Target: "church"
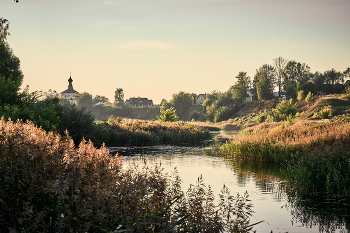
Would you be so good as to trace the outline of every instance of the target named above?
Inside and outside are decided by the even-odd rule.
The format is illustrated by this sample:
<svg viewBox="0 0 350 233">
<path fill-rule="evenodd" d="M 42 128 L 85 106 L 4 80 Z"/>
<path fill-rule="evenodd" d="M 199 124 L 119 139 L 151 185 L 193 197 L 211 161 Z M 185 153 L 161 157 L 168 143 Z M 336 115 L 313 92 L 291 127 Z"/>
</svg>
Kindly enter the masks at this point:
<svg viewBox="0 0 350 233">
<path fill-rule="evenodd" d="M 69 86 L 68 84 L 68 89 L 64 90 L 66 91 L 61 92 L 61 96 L 62 96 L 69 100 L 72 105 L 75 101 L 73 99 L 73 95 L 78 92 L 74 90 L 73 87 L 72 83 L 73 81 L 71 77 L 71 74 L 69 80 L 68 78 Z"/>
</svg>

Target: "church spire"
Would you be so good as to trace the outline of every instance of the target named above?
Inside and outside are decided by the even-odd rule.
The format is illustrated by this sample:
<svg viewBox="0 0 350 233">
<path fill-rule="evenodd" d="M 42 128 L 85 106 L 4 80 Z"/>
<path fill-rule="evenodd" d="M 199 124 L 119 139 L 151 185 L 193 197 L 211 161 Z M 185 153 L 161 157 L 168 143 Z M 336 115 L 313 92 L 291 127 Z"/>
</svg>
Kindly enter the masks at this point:
<svg viewBox="0 0 350 233">
<path fill-rule="evenodd" d="M 73 81 L 71 77 L 71 72 L 70 74 L 70 78 L 68 79 L 69 85 L 68 84 L 68 89 L 73 89 L 72 83 Z"/>
</svg>

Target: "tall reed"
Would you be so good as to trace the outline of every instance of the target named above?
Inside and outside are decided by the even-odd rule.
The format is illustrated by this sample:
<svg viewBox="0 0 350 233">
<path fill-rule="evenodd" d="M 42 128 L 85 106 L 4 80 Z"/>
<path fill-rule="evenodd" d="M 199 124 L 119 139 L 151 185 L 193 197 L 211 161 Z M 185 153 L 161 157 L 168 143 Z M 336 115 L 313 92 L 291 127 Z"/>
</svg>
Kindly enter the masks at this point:
<svg viewBox="0 0 350 233">
<path fill-rule="evenodd" d="M 82 140 L 77 148 L 68 133 L 63 136 L 37 128 L 30 122 L 25 123 L 8 121 L 0 119 L 0 232 L 182 232 L 247 232 L 251 230 L 254 224 L 250 224 L 250 217 L 253 211 L 248 199 L 248 194 L 231 196 L 226 187 L 223 188 L 219 206 L 214 205 L 214 195 L 210 188 L 205 186 L 201 178 L 184 193 L 181 189 L 181 180 L 176 171 L 171 174 L 164 174 L 159 163 L 141 165 L 133 164 L 128 167 L 123 166 L 122 157 L 118 155 L 111 157 L 106 147 L 102 145 L 100 149 L 96 149 L 90 141 Z"/>
<path fill-rule="evenodd" d="M 244 134 L 230 142 L 221 146 L 220 150 L 227 156 L 242 159 L 265 161 L 270 161 L 281 164 L 286 168 L 286 174 L 289 179 L 296 181 L 302 189 L 307 190 L 327 191 L 331 195 L 338 195 L 350 197 L 350 181 L 349 177 L 350 171 L 350 124 L 346 122 L 324 122 L 299 122 L 291 126 L 282 125 L 269 129 L 269 132 L 264 132 L 257 134 Z"/>
<path fill-rule="evenodd" d="M 101 122 L 97 123 L 96 138 L 93 142 L 100 143 L 104 142 L 108 146 L 134 146 L 157 145 L 165 144 L 184 145 L 188 145 L 199 144 L 206 140 L 211 138 L 209 131 L 201 127 L 185 122 L 180 121 L 176 122 L 171 122 L 151 121 L 131 119 L 112 118 L 107 122 Z"/>
</svg>

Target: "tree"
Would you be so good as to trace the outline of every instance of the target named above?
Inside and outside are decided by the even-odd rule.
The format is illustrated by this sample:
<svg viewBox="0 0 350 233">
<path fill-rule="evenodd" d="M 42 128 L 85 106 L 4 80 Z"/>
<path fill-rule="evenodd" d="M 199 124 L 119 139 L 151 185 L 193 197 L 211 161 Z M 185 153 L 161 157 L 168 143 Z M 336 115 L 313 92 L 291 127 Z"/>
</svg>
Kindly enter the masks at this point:
<svg viewBox="0 0 350 233">
<path fill-rule="evenodd" d="M 248 92 L 250 85 L 250 78 L 251 77 L 247 76 L 246 72 L 239 72 L 239 73 L 236 77 L 237 81 L 235 85 L 231 86 L 229 90 L 230 90 L 235 98 L 240 101 L 241 101 L 245 100 L 243 99 L 249 96 L 247 92 Z"/>
<path fill-rule="evenodd" d="M 12 50 L 9 45 L 6 41 L 6 37 L 11 34 L 8 31 L 9 27 L 9 23 L 6 19 L 0 18 L 0 76 L 5 77 L 6 80 L 9 79 L 15 82 L 17 86 L 17 90 L 18 92 L 20 86 L 21 86 L 23 79 L 23 74 L 20 68 L 20 62 L 19 58 L 14 55 Z"/>
<path fill-rule="evenodd" d="M 1 17 L 0 18 L 0 45 L 2 45 L 5 41 L 7 36 L 11 34 L 8 31 L 9 27 L 9 23 L 8 20 Z"/>
<path fill-rule="evenodd" d="M 273 92 L 275 80 L 275 76 L 274 75 L 275 71 L 273 67 L 270 65 L 264 64 L 263 66 L 256 70 L 256 73 L 254 77 L 254 83 L 256 90 L 258 100 L 268 100 L 273 98 Z"/>
<path fill-rule="evenodd" d="M 343 75 L 342 73 L 337 71 L 333 68 L 332 69 L 324 72 L 324 75 L 326 84 L 331 84 L 333 85 L 337 83 L 343 83 L 344 81 Z"/>
<path fill-rule="evenodd" d="M 173 95 L 172 99 L 169 102 L 171 107 L 172 107 L 176 110 L 179 117 L 182 118 L 187 111 L 193 106 L 193 98 L 191 94 L 181 91 L 178 93 Z"/>
<path fill-rule="evenodd" d="M 124 93 L 122 88 L 116 88 L 115 94 L 114 96 L 115 100 L 113 106 L 117 107 L 118 105 L 119 107 L 122 106 L 124 103 Z"/>
<path fill-rule="evenodd" d="M 92 95 L 86 92 L 84 92 L 80 94 L 78 93 L 74 95 L 74 100 L 75 100 L 78 107 L 85 108 L 88 110 L 91 110 L 92 104 L 93 104 Z"/>
<path fill-rule="evenodd" d="M 283 88 L 286 94 L 287 99 L 288 98 L 296 98 L 297 92 L 297 83 L 299 83 L 299 86 L 311 80 L 312 76 L 311 71 L 310 73 L 310 68 L 307 64 L 298 62 L 297 62 L 293 60 L 288 62 L 284 70 L 283 75 Z"/>
<path fill-rule="evenodd" d="M 278 88 L 279 97 L 281 97 L 282 87 L 283 80 L 284 70 L 288 62 L 289 61 L 281 57 L 279 57 L 274 59 L 273 60 L 274 74 L 275 78 Z"/>
<path fill-rule="evenodd" d="M 343 73 L 343 77 L 346 78 L 350 78 L 350 67 L 348 67 Z"/>
<path fill-rule="evenodd" d="M 159 121 L 168 121 L 173 122 L 177 120 L 178 120 L 179 117 L 176 115 L 175 111 L 176 111 L 175 109 L 171 107 L 172 108 L 166 109 L 160 109 L 161 116 L 157 116 L 157 117 Z"/>
<path fill-rule="evenodd" d="M 104 96 L 96 95 L 93 100 L 94 105 L 95 104 L 100 102 L 104 103 L 109 101 L 109 99 L 108 98 Z"/>
</svg>

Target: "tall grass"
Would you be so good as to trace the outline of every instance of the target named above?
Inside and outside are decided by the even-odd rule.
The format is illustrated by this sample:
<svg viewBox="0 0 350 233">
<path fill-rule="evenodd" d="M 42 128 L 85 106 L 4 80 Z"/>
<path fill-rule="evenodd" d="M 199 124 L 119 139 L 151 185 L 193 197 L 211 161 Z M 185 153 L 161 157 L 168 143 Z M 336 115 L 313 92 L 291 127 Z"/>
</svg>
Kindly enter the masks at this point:
<svg viewBox="0 0 350 233">
<path fill-rule="evenodd" d="M 254 224 L 250 224 L 250 217 L 253 211 L 248 199 L 248 194 L 232 196 L 225 186 L 220 196 L 219 206 L 214 205 L 214 195 L 209 186 L 205 187 L 202 177 L 184 193 L 181 189 L 181 180 L 176 171 L 171 174 L 164 174 L 159 163 L 138 165 L 133 164 L 128 167 L 123 166 L 122 156 L 116 155 L 111 157 L 104 144 L 98 151 L 90 141 L 82 140 L 77 148 L 72 139 L 67 135 L 63 136 L 37 128 L 30 122 L 25 123 L 0 120 L 0 122 L 0 232 L 224 232 L 247 232 L 251 230 Z"/>
<path fill-rule="evenodd" d="M 196 126 L 193 124 L 181 121 L 173 122 L 151 121 L 121 118 L 111 118 L 106 122 L 101 122 L 97 123 L 96 138 L 94 141 L 100 144 L 103 142 L 108 146 L 126 146 L 131 145 L 135 146 L 156 145 L 164 144 L 185 145 L 199 144 L 206 140 L 211 138 L 210 132 L 202 127 Z"/>
<path fill-rule="evenodd" d="M 350 196 L 350 124 L 342 122 L 300 122 L 290 126 L 286 126 L 282 124 L 273 128 L 270 128 L 268 132 L 256 134 L 244 134 L 230 142 L 221 146 L 220 150 L 227 156 L 242 159 L 277 162 L 281 164 L 287 168 L 286 173 L 291 180 L 295 180 L 299 185 L 305 189 L 326 191 L 333 195 L 341 195 Z"/>
</svg>

